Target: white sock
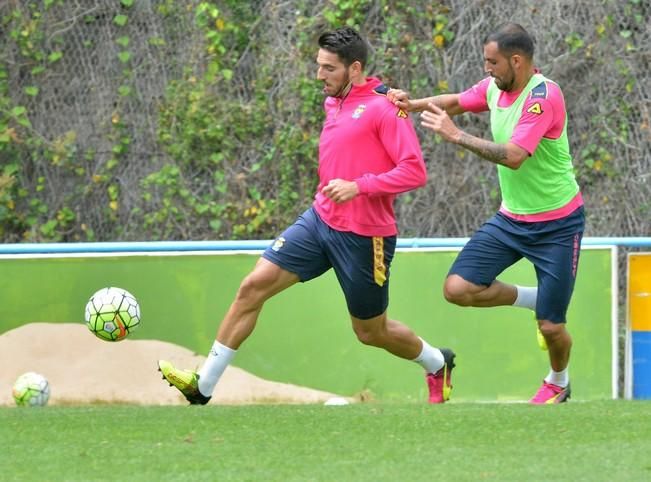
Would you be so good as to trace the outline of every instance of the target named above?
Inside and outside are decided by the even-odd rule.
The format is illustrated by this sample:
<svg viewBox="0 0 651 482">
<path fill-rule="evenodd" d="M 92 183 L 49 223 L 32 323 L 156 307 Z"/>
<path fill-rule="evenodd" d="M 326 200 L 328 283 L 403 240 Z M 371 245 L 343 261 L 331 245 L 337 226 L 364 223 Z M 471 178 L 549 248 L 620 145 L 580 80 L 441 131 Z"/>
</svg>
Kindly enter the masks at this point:
<svg viewBox="0 0 651 482">
<path fill-rule="evenodd" d="M 437 348 L 430 346 L 426 341 L 419 337 L 423 345 L 422 350 L 419 356 L 412 360 L 424 368 L 427 373 L 435 373 L 444 366 L 444 358 L 442 352 Z"/>
<path fill-rule="evenodd" d="M 515 285 L 517 290 L 517 297 L 512 306 L 517 306 L 527 308 L 531 310 L 535 310 L 536 306 L 537 294 L 538 287 L 526 287 Z"/>
<path fill-rule="evenodd" d="M 545 382 L 553 384 L 563 388 L 567 387 L 569 383 L 569 377 L 568 366 L 563 371 L 557 372 L 551 369 L 549 373 L 545 378 Z"/>
<path fill-rule="evenodd" d="M 211 350 L 205 362 L 198 373 L 199 374 L 198 387 L 200 392 L 205 396 L 211 396 L 218 381 L 226 368 L 230 363 L 237 351 L 230 348 L 222 344 L 215 340 Z"/>
</svg>

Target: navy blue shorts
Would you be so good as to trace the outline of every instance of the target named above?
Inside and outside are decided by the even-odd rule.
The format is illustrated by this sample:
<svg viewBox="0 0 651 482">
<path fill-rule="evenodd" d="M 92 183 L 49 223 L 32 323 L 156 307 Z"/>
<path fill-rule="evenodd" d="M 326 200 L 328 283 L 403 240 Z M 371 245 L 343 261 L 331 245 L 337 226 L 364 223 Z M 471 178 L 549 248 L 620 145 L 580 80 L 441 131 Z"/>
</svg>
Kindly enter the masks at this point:
<svg viewBox="0 0 651 482">
<path fill-rule="evenodd" d="M 384 313 L 388 306 L 389 268 L 396 248 L 396 236 L 382 237 L 367 237 L 348 232 L 337 231 L 323 222 L 312 207 L 300 215 L 296 222 L 284 231 L 261 256 L 288 271 L 297 274 L 302 283 L 317 277 L 333 268 L 345 296 L 349 312 L 354 317 L 361 319 L 368 319 Z"/>
<path fill-rule="evenodd" d="M 584 208 L 580 207 L 565 218 L 542 222 L 520 222 L 498 213 L 488 220 L 472 237 L 458 255 L 448 274 L 456 274 L 476 285 L 489 286 L 504 270 L 524 257 L 534 264 L 538 282 L 538 291 L 536 307 L 536 319 L 547 320 L 557 323 L 565 323 L 567 311 L 574 287 L 579 260 L 580 246 L 585 224 Z"/>
</svg>

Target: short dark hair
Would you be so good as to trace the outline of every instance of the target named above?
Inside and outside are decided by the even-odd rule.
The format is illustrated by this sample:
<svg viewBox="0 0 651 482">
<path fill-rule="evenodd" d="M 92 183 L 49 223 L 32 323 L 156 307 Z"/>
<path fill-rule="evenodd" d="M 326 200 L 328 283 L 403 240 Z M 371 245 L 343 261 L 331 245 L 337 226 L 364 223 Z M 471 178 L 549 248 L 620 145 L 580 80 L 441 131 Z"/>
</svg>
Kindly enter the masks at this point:
<svg viewBox="0 0 651 482">
<path fill-rule="evenodd" d="M 344 27 L 339 29 L 321 34 L 317 42 L 321 48 L 336 54 L 346 67 L 350 66 L 354 61 L 359 61 L 364 69 L 367 62 L 368 54 L 368 47 L 366 42 L 357 31 L 350 27 Z"/>
<path fill-rule="evenodd" d="M 496 42 L 500 52 L 508 56 L 518 53 L 524 54 L 528 59 L 533 59 L 534 51 L 534 41 L 530 34 L 520 25 L 516 23 L 505 23 L 492 33 L 486 36 L 484 40 L 484 45 L 491 42 Z"/>
</svg>

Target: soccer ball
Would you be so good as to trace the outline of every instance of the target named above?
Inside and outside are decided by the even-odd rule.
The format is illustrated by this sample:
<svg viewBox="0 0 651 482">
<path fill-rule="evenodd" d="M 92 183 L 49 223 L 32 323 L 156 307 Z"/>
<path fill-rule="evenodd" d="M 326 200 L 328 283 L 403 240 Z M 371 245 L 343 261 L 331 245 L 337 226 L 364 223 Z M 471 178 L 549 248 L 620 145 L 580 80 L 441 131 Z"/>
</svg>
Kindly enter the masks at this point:
<svg viewBox="0 0 651 482">
<path fill-rule="evenodd" d="M 50 388 L 47 379 L 43 376 L 34 372 L 27 372 L 18 377 L 13 386 L 13 397 L 17 405 L 22 406 L 43 406 L 47 404 L 50 396 Z"/>
<path fill-rule="evenodd" d="M 107 341 L 119 341 L 123 339 L 140 325 L 140 307 L 135 297 L 126 290 L 115 287 L 102 288 L 92 295 L 85 308 L 85 319 L 88 329 L 98 337 Z"/>
</svg>

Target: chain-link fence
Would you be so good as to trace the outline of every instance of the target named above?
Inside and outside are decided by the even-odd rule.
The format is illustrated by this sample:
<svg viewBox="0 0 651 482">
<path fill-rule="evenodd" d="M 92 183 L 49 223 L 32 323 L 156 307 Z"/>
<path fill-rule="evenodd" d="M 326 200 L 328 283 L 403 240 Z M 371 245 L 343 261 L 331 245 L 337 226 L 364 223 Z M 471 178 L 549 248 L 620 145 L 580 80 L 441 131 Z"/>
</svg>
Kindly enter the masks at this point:
<svg viewBox="0 0 651 482">
<path fill-rule="evenodd" d="M 70 240 L 92 231 L 92 240 L 142 239 L 143 214 L 151 207 L 152 200 L 143 199 L 142 179 L 178 161 L 161 145 L 159 115 L 162 106 L 174 100 L 166 96 L 166 87 L 191 73 L 198 75 L 205 69 L 206 35 L 196 25 L 196 7 L 209 2 L 227 12 L 235 2 L 140 0 L 124 4 L 117 0 L 88 0 L 39 2 L 11 0 L 0 5 L 3 41 L 0 47 L 0 62 L 6 74 L 6 121 L 0 128 L 6 147 L 0 154 L 1 166 L 21 163 L 21 189 L 34 195 L 11 199 L 13 210 L 39 202 L 42 219 L 71 216 Z M 483 78 L 482 38 L 505 20 L 519 22 L 536 37 L 536 63 L 546 76 L 559 83 L 564 92 L 569 118 L 568 132 L 587 211 L 587 235 L 651 235 L 651 103 L 648 84 L 651 67 L 650 1 L 646 0 L 619 0 L 479 1 L 453 0 L 444 3 L 359 1 L 355 20 L 372 45 L 374 73 L 419 97 L 439 92 L 459 92 Z M 296 77 L 314 75 L 314 56 L 301 50 L 301 19 L 311 19 L 312 38 L 327 24 L 324 13 L 337 2 L 260 0 L 247 3 L 253 21 L 237 26 L 243 40 L 229 82 L 212 87 L 226 98 L 238 100 L 242 107 L 223 123 L 241 122 L 242 113 L 257 109 L 256 86 L 273 70 L 264 107 L 275 124 L 265 131 L 230 139 L 239 151 L 238 160 L 223 169 L 229 192 L 255 182 L 263 198 L 272 199 L 278 187 L 260 159 L 277 140 L 283 126 L 306 125 L 306 110 L 289 99 L 298 97 Z M 397 205 L 402 236 L 467 236 L 500 205 L 494 166 L 455 146 L 442 143 L 418 128 L 431 177 L 427 187 L 403 197 Z M 172 239 L 208 239 L 233 235 L 184 211 L 190 222 L 157 236 Z M 473 134 L 489 138 L 487 116 L 467 114 L 456 119 L 459 125 Z M 206 180 L 179 165 L 180 175 L 193 196 L 193 186 Z M 49 154 L 47 160 L 37 158 L 39 149 L 23 150 L 27 138 L 42 140 Z M 284 213 L 287 221 L 310 203 L 309 189 L 298 190 L 301 198 L 295 200 L 295 212 Z M 24 106 L 30 124 L 19 134 L 10 121 L 21 114 L 14 106 Z M 118 160 L 120 165 L 107 174 L 111 183 L 97 173 Z M 4 240 L 16 240 L 20 230 L 3 229 Z M 270 224 L 262 236 L 271 239 L 281 226 Z M 80 201 L 63 211 L 72 191 Z M 305 127 L 312 137 L 318 136 L 318 122 Z M 315 178 L 314 169 L 297 175 Z M 228 196 L 227 192 L 216 190 L 212 196 Z M 40 239 L 38 231 L 23 239 Z M 39 36 L 29 28 L 38 23 Z M 63 156 L 71 166 L 62 170 Z M 255 176 L 252 165 L 263 165 Z M 320 113 L 318 101 L 311 108 Z"/>
</svg>

